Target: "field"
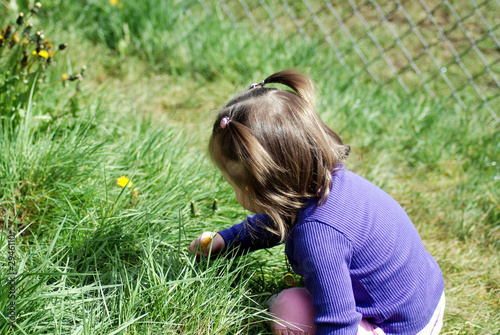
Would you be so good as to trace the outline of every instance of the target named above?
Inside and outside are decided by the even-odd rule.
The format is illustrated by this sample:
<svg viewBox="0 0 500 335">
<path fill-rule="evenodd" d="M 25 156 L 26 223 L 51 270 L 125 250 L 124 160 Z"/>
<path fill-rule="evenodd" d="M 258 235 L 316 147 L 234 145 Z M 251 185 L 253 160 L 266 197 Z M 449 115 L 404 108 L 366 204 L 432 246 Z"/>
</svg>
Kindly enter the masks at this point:
<svg viewBox="0 0 500 335">
<path fill-rule="evenodd" d="M 248 213 L 238 205 L 230 187 L 207 157 L 206 146 L 215 113 L 233 95 L 277 70 L 294 67 L 315 78 L 318 89 L 318 113 L 352 148 L 347 167 L 379 185 L 403 205 L 417 227 L 426 246 L 441 266 L 446 282 L 447 307 L 443 334 L 500 334 L 500 126 L 485 109 L 467 111 L 451 104 L 441 105 L 422 94 L 409 101 L 400 87 L 393 85 L 382 89 L 368 80 L 352 81 L 329 47 L 299 38 L 291 40 L 241 27 L 235 28 L 216 5 L 209 15 L 187 9 L 186 2 L 167 0 L 72 1 L 60 0 L 44 1 L 39 9 L 32 0 L 0 1 L 0 26 L 13 25 L 10 35 L 3 31 L 0 52 L 0 156 L 0 334 L 269 334 L 266 299 L 285 287 L 281 279 L 286 268 L 282 246 L 234 259 L 196 260 L 188 253 L 189 242 L 204 230 L 216 231 L 244 219 Z M 23 31 L 32 21 L 31 42 Z M 212 210 L 216 198 L 221 210 Z M 16 24 L 22 11 L 24 23 Z"/>
</svg>

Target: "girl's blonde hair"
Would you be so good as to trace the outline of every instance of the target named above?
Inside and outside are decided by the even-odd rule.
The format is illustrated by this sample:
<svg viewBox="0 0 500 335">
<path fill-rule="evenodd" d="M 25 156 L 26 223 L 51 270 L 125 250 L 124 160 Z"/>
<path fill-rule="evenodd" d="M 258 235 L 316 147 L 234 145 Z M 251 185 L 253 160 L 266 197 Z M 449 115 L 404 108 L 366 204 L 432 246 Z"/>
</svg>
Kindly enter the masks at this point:
<svg viewBox="0 0 500 335">
<path fill-rule="evenodd" d="M 315 97 L 314 86 L 310 78 L 293 70 L 283 70 L 268 77 L 262 83 L 252 85 L 250 89 L 233 98 L 220 112 L 215 121 L 209 144 L 209 151 L 212 159 L 248 197 L 272 219 L 273 225 L 270 229 L 283 240 L 294 224 L 293 219 L 309 198 L 318 198 L 319 206 L 326 201 L 330 191 L 332 180 L 332 174 L 338 165 L 343 162 L 349 153 L 349 149 L 335 132 L 325 125 L 315 111 Z M 271 83 L 284 84 L 294 92 L 264 86 Z"/>
</svg>

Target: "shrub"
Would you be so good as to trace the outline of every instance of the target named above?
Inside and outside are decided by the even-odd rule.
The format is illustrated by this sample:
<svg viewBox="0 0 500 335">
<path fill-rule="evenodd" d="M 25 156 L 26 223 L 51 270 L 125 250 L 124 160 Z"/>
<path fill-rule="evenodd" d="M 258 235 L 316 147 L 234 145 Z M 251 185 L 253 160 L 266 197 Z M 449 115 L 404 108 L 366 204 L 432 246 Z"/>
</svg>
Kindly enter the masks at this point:
<svg viewBox="0 0 500 335">
<path fill-rule="evenodd" d="M 9 125 L 15 129 L 22 121 L 27 119 L 31 121 L 36 120 L 50 122 L 63 114 L 56 108 L 35 108 L 36 103 L 47 90 L 56 84 L 60 83 L 64 86 L 70 81 L 80 81 L 83 77 L 84 68 L 78 73 L 69 75 L 64 73 L 56 80 L 51 79 L 55 76 L 48 75 L 52 70 L 59 53 L 68 47 L 67 42 L 56 45 L 45 35 L 43 29 L 35 29 L 32 19 L 38 14 L 41 4 L 37 2 L 29 14 L 19 13 L 15 22 L 8 23 L 1 31 L 0 38 L 0 118 L 5 126 Z M 51 96 L 47 100 L 58 100 Z M 79 84 L 77 84 L 75 94 L 79 88 Z M 74 93 L 70 99 L 74 99 Z M 57 101 L 58 106 L 61 101 Z"/>
</svg>

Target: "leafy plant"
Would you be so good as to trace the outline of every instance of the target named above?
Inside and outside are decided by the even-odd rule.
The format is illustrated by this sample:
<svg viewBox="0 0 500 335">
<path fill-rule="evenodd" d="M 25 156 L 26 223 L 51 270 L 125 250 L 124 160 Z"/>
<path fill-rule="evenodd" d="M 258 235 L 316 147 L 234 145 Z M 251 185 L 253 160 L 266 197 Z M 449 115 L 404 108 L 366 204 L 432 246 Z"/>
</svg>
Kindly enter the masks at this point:
<svg viewBox="0 0 500 335">
<path fill-rule="evenodd" d="M 67 81 L 78 81 L 82 80 L 85 67 L 80 73 L 70 74 L 63 73 L 58 80 L 48 83 L 51 78 L 49 74 L 60 52 L 67 48 L 68 43 L 62 43 L 56 46 L 44 33 L 43 29 L 36 30 L 31 19 L 38 14 L 41 5 L 38 1 L 28 14 L 19 13 L 15 22 L 10 23 L 1 30 L 0 41 L 0 118 L 15 128 L 29 115 L 37 119 L 50 122 L 57 116 L 53 110 L 35 111 L 36 103 L 47 89 L 58 83 L 65 85 Z M 76 88 L 78 92 L 78 83 Z"/>
</svg>

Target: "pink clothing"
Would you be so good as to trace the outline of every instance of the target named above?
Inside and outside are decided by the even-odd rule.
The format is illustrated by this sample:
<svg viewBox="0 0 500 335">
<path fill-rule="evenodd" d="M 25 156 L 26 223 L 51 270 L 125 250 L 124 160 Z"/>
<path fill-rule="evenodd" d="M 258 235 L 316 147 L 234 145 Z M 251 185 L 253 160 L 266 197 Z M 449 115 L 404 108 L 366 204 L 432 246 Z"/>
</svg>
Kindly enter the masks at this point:
<svg viewBox="0 0 500 335">
<path fill-rule="evenodd" d="M 315 334 L 316 328 L 314 321 L 315 313 L 312 306 L 312 296 L 306 288 L 291 288 L 283 291 L 270 301 L 270 311 L 276 318 L 272 323 L 273 333 L 279 335 L 290 335 L 294 334 L 309 335 Z M 424 329 L 416 335 L 438 335 L 443 324 L 443 317 L 445 305 L 444 292 L 430 321 Z M 370 323 L 363 318 L 358 325 L 358 331 L 357 335 L 385 335 L 385 332 L 380 328 Z"/>
<path fill-rule="evenodd" d="M 437 306 L 437 307 L 430 321 L 424 329 L 420 331 L 417 335 L 434 335 L 439 334 L 440 331 L 443 325 L 443 321 L 445 306 L 445 298 L 444 291 Z"/>
</svg>

